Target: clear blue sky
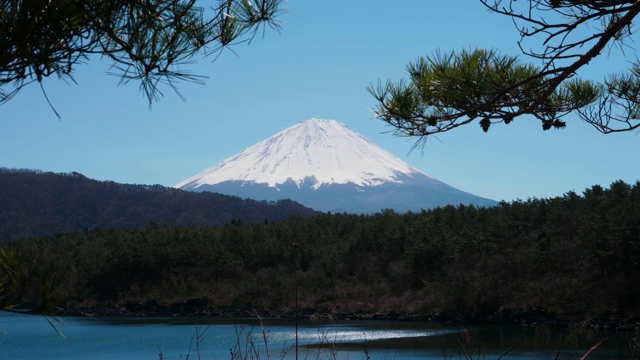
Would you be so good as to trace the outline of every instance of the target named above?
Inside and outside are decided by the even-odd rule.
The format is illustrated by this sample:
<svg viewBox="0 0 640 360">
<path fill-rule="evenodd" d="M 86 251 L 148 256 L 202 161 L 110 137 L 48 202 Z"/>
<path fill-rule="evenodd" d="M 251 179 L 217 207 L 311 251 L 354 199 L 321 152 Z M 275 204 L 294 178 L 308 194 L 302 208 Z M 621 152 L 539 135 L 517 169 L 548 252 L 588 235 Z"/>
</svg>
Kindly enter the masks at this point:
<svg viewBox="0 0 640 360">
<path fill-rule="evenodd" d="M 555 197 L 572 190 L 579 193 L 595 184 L 606 186 L 618 179 L 634 184 L 640 177 L 640 136 L 638 132 L 604 135 L 575 118 L 569 119 L 568 129 L 543 132 L 539 122 L 532 119 L 519 119 L 507 126 L 495 126 L 485 135 L 476 123 L 429 139 L 424 149 L 410 152 L 415 139 L 398 138 L 390 135 L 391 128 L 371 117 L 374 100 L 365 90 L 366 85 L 382 80 L 404 78 L 406 63 L 438 50 L 455 50 L 463 48 L 498 48 L 504 53 L 516 54 L 518 35 L 509 19 L 488 13 L 477 0 L 434 1 L 416 0 L 383 1 L 379 0 L 290 0 L 286 5 L 289 11 L 281 17 L 282 32 L 267 31 L 264 38 L 256 38 L 250 45 L 241 44 L 223 53 L 214 64 L 206 60 L 191 67 L 193 73 L 209 76 L 206 86 L 182 83 L 179 88 L 188 101 L 183 101 L 169 89 L 164 89 L 165 97 L 150 110 L 136 83 L 118 86 L 119 78 L 107 75 L 108 64 L 98 61 L 79 67 L 76 74 L 77 86 L 50 78 L 43 85 L 63 120 L 57 120 L 37 85 L 26 88 L 7 104 L 0 106 L 0 166 L 59 172 L 77 171 L 93 179 L 124 183 L 173 185 L 296 123 L 314 117 L 336 119 L 414 166 L 448 184 L 479 196 L 500 200 Z M 616 50 L 592 64 L 580 75 L 597 79 L 603 74 L 625 65 L 625 61 Z"/>
</svg>

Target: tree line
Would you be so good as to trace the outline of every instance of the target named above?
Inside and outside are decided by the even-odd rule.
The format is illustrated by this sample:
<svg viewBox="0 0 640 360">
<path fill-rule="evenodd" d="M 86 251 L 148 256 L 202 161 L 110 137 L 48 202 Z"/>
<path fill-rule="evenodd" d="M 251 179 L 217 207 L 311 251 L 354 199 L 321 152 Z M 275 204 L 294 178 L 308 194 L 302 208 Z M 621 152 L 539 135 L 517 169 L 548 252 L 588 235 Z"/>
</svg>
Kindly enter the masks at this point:
<svg viewBox="0 0 640 360">
<path fill-rule="evenodd" d="M 51 300 L 62 307 L 156 303 L 167 305 L 196 299 L 210 306 L 256 309 L 287 310 L 295 305 L 320 311 L 345 311 L 366 313 L 446 315 L 456 317 L 516 316 L 520 314 L 542 314 L 551 318 L 574 320 L 638 321 L 640 315 L 640 185 L 616 181 L 607 188 L 596 185 L 580 194 L 569 192 L 560 197 L 502 202 L 496 207 L 450 206 L 403 214 L 388 210 L 371 215 L 321 213 L 309 218 L 295 216 L 284 222 L 251 224 L 236 222 L 217 227 L 201 226 L 150 225 L 142 228 L 124 230 L 99 228 L 88 231 L 24 238 L 2 244 L 3 250 L 27 254 L 31 251 L 46 252 L 56 261 L 60 284 Z M 38 293 L 38 281 L 30 285 L 33 295 Z"/>
</svg>

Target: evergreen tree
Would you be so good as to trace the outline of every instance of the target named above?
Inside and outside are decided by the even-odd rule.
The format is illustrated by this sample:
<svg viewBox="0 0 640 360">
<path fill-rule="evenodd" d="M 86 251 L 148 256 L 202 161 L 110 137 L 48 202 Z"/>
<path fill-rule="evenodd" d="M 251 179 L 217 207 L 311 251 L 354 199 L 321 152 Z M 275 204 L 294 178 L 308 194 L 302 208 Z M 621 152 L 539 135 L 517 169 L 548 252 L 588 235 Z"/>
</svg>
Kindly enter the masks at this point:
<svg viewBox="0 0 640 360">
<path fill-rule="evenodd" d="M 577 72 L 603 53 L 607 47 L 618 46 L 625 49 L 623 53 L 634 52 L 625 45 L 634 35 L 633 22 L 640 11 L 640 4 L 635 1 L 616 0 L 588 1 L 558 0 L 480 0 L 491 12 L 510 17 L 521 37 L 518 45 L 526 57 L 533 59 L 538 66 L 524 62 L 516 56 L 503 55 L 497 50 L 478 49 L 436 53 L 411 63 L 406 67 L 410 78 L 396 83 L 389 81 L 368 88 L 376 101 L 376 116 L 394 127 L 397 135 L 416 137 L 422 141 L 429 135 L 445 132 L 476 121 L 485 133 L 493 125 L 499 123 L 509 124 L 516 118 L 529 115 L 540 121 L 543 130 L 565 128 L 567 115 L 574 114 L 603 133 L 631 131 L 640 127 L 640 62 L 636 58 L 626 72 L 610 75 L 600 82 L 578 78 Z"/>
<path fill-rule="evenodd" d="M 0 104 L 7 102 L 23 87 L 32 83 L 42 84 L 43 79 L 53 76 L 73 82 L 73 73 L 78 65 L 102 57 L 112 62 L 111 71 L 120 76 L 122 82 L 137 81 L 150 103 L 162 96 L 158 86 L 164 85 L 176 90 L 176 81 L 204 82 L 203 77 L 191 73 L 183 67 L 198 57 L 214 59 L 222 48 L 255 36 L 261 25 L 278 28 L 277 16 L 283 12 L 282 0 L 219 0 L 213 2 L 216 6 L 206 10 L 202 1 L 190 0 L 115 0 L 111 1 L 83 0 L 3 0 L 0 9 Z"/>
</svg>

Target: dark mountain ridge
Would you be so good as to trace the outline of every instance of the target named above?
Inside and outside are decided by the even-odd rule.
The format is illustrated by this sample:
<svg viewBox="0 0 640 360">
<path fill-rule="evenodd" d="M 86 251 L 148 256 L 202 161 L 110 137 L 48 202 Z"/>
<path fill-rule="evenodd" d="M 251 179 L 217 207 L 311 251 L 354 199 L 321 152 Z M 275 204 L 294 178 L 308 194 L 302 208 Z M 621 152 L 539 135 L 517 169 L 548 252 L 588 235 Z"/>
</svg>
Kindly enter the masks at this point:
<svg viewBox="0 0 640 360">
<path fill-rule="evenodd" d="M 315 211 L 290 200 L 270 201 L 260 201 L 208 192 L 196 193 L 159 185 L 142 185 L 122 184 L 111 181 L 99 181 L 90 179 L 79 173 L 56 173 L 33 170 L 0 168 L 0 240 L 90 229 L 98 227 L 126 229 L 145 226 L 151 223 L 177 225 L 204 225 L 215 226 L 229 223 L 234 220 L 247 223 L 278 222 L 296 215 L 305 217 L 315 215 Z"/>
</svg>

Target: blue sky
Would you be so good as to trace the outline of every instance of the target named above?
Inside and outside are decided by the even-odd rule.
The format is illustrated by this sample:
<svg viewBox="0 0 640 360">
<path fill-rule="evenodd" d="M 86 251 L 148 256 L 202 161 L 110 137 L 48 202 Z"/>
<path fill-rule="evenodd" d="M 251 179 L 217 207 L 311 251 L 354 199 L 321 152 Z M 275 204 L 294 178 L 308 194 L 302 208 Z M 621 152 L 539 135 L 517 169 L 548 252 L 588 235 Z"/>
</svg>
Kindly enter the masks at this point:
<svg viewBox="0 0 640 360">
<path fill-rule="evenodd" d="M 517 46 L 518 35 L 509 19 L 488 13 L 477 0 L 434 1 L 416 0 L 381 1 L 361 0 L 290 0 L 286 5 L 288 12 L 282 16 L 282 32 L 269 31 L 249 44 L 241 44 L 224 53 L 214 62 L 200 61 L 189 68 L 193 73 L 208 76 L 207 85 L 180 83 L 180 91 L 188 100 L 183 101 L 168 88 L 164 92 L 165 96 L 150 109 L 137 84 L 119 85 L 117 77 L 106 75 L 108 64 L 97 60 L 77 68 L 75 85 L 52 79 L 43 82 L 48 96 L 63 118 L 58 121 L 37 85 L 26 88 L 7 104 L 0 106 L 0 166 L 59 172 L 77 171 L 93 179 L 136 184 L 157 184 L 171 186 L 290 126 L 313 117 L 336 119 L 421 170 L 455 187 L 479 196 L 500 200 L 555 197 L 572 190 L 579 193 L 595 184 L 606 186 L 618 179 L 634 184 L 640 177 L 640 136 L 638 132 L 604 135 L 573 117 L 568 120 L 568 129 L 543 132 L 537 120 L 522 118 L 507 126 L 495 126 L 485 134 L 476 123 L 427 140 L 426 147 L 410 152 L 416 139 L 398 138 L 389 133 L 392 129 L 379 120 L 372 119 L 373 98 L 364 90 L 369 84 L 388 79 L 397 80 L 405 77 L 406 63 L 438 50 L 458 50 L 464 48 L 495 48 L 510 54 L 519 54 Z M 610 54 L 593 62 L 579 74 L 599 80 L 603 74 L 623 68 L 627 60 L 614 48 Z"/>
</svg>

